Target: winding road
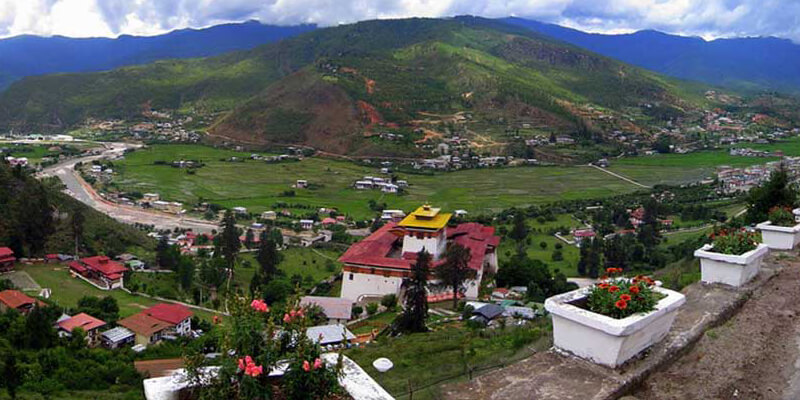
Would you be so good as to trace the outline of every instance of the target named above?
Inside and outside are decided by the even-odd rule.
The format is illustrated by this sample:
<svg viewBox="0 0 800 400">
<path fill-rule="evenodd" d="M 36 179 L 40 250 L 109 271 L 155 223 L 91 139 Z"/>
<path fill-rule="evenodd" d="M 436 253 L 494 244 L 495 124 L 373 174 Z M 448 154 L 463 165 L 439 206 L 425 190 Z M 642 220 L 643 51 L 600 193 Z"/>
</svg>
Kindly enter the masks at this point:
<svg viewBox="0 0 800 400">
<path fill-rule="evenodd" d="M 74 166 L 80 162 L 89 162 L 100 159 L 116 157 L 120 155 L 130 148 L 137 148 L 141 146 L 125 143 L 102 143 L 105 149 L 99 154 L 67 160 L 44 169 L 37 176 L 41 177 L 56 176 L 66 185 L 66 193 L 90 207 L 111 217 L 121 222 L 131 224 L 137 223 L 155 226 L 158 229 L 172 229 L 176 228 L 190 229 L 196 232 L 208 232 L 219 227 L 215 224 L 205 221 L 182 216 L 117 204 L 104 199 L 76 173 Z"/>
</svg>

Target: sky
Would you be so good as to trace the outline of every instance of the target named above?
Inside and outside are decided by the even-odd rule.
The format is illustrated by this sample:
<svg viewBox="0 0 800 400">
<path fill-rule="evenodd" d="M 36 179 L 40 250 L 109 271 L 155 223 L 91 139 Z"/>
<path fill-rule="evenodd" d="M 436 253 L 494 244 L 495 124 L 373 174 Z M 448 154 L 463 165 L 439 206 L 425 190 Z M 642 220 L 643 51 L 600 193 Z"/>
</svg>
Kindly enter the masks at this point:
<svg viewBox="0 0 800 400">
<path fill-rule="evenodd" d="M 290 25 L 301 23 L 312 23 L 327 26 L 372 19 L 417 17 L 442 17 L 469 14 L 493 18 L 515 16 L 559 24 L 591 32 L 606 33 L 624 33 L 644 29 L 653 29 L 670 33 L 707 38 L 753 36 L 773 36 L 791 39 L 800 44 L 800 0 L 0 0 L 0 38 L 26 34 L 47 36 L 56 35 L 79 37 L 133 35 L 154 35 L 186 27 L 200 28 L 222 23 L 255 20 L 268 24 Z"/>
</svg>

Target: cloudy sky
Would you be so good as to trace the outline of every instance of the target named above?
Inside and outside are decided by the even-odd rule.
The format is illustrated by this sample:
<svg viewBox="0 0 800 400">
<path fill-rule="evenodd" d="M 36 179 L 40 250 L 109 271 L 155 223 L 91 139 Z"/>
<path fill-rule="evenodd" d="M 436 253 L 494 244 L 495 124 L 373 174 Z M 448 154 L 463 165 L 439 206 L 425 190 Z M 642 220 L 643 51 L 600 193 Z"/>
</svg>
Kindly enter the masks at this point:
<svg viewBox="0 0 800 400">
<path fill-rule="evenodd" d="M 707 38 L 741 36 L 779 36 L 800 42 L 800 0 L 795 0 L 0 0 L 0 38 L 22 34 L 61 35 L 77 37 L 98 36 L 114 37 L 121 34 L 152 35 L 179 28 L 208 26 L 221 23 L 254 19 L 271 24 L 316 23 L 322 25 L 333 25 L 367 19 L 420 16 L 435 17 L 468 14 L 490 17 L 518 16 L 556 23 L 594 32 L 616 33 L 647 29 L 655 29 L 671 33 L 701 36 Z"/>
</svg>

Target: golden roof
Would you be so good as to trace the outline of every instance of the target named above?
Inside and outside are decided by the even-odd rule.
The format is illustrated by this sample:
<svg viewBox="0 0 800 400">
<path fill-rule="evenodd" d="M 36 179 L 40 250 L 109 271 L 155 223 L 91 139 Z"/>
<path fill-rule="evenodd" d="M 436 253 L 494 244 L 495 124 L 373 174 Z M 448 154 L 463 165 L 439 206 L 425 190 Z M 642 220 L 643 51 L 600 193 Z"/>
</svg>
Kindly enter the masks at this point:
<svg viewBox="0 0 800 400">
<path fill-rule="evenodd" d="M 427 204 L 420 207 L 406 217 L 397 224 L 400 226 L 410 228 L 414 228 L 433 229 L 438 230 L 444 228 L 447 224 L 452 214 L 448 213 L 440 213 L 441 208 L 433 208 Z"/>
</svg>

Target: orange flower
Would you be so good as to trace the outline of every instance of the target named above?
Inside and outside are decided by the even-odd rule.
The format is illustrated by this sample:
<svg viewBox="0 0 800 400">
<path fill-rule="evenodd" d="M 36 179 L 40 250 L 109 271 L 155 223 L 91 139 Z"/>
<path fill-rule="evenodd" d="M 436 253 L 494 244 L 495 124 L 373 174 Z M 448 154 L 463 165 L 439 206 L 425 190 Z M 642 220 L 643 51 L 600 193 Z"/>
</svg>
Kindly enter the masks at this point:
<svg viewBox="0 0 800 400">
<path fill-rule="evenodd" d="M 626 301 L 626 302 L 631 300 L 631 296 L 627 294 L 623 294 L 620 296 L 620 300 Z"/>
<path fill-rule="evenodd" d="M 638 294 L 640 291 L 640 290 L 639 286 L 631 286 L 629 289 L 630 293 L 634 294 Z"/>
<path fill-rule="evenodd" d="M 610 267 L 611 268 L 607 268 L 606 271 L 609 274 L 615 273 L 616 272 L 616 268 Z"/>
<path fill-rule="evenodd" d="M 612 286 L 608 288 L 609 292 L 613 293 L 618 291 L 621 289 L 617 286 Z"/>
<path fill-rule="evenodd" d="M 607 289 L 610 285 L 607 283 L 601 283 L 597 285 L 599 286 L 598 287 L 602 289 Z"/>
<path fill-rule="evenodd" d="M 626 309 L 627 307 L 627 302 L 623 300 L 620 300 L 615 303 L 615 305 L 616 307 L 622 310 Z"/>
</svg>

